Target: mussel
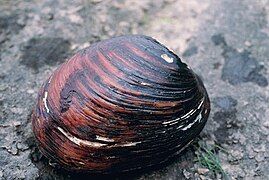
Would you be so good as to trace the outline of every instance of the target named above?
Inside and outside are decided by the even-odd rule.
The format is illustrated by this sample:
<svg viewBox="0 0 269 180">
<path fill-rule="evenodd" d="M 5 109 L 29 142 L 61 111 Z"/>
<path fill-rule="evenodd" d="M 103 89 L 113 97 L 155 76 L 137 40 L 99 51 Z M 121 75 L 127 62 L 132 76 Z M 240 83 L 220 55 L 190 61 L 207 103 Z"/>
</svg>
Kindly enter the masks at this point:
<svg viewBox="0 0 269 180">
<path fill-rule="evenodd" d="M 31 116 L 33 131 L 39 145 L 40 151 L 48 158 L 70 171 L 97 173 L 109 173 L 129 171 L 153 166 L 165 162 L 179 153 L 201 132 L 208 118 L 210 110 L 210 102 L 205 88 L 200 78 L 174 53 L 151 37 L 140 35 L 127 35 L 113 38 L 96 43 L 78 52 L 58 68 L 45 82 L 39 92 L 36 105 Z"/>
</svg>

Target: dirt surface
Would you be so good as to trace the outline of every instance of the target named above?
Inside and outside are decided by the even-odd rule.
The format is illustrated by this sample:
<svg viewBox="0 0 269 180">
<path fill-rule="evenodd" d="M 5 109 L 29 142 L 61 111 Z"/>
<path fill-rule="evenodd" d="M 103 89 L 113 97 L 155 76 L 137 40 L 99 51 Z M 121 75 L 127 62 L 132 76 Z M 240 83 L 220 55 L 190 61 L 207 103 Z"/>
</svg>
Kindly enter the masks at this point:
<svg viewBox="0 0 269 180">
<path fill-rule="evenodd" d="M 97 0 L 87 1 L 47 0 L 39 1 L 28 0 L 24 2 L 3 0 L 0 4 L 0 147 L 0 179 L 77 179 L 100 178 L 100 176 L 89 176 L 70 173 L 51 167 L 55 165 L 42 156 L 38 150 L 33 136 L 29 119 L 39 88 L 44 81 L 67 57 L 79 50 L 97 41 L 119 35 L 128 34 L 144 34 L 154 37 L 174 51 L 202 78 L 207 89 L 212 102 L 212 109 L 210 117 L 199 141 L 210 145 L 218 144 L 228 152 L 219 151 L 218 156 L 228 179 L 269 179 L 269 89 L 268 85 L 269 75 L 269 38 L 269 0 L 221 0 L 217 1 L 211 0 L 147 0 L 105 1 Z M 191 146 L 173 161 L 154 169 L 128 174 L 108 176 L 101 176 L 102 178 L 135 179 L 223 179 L 222 175 L 205 170 L 195 159 L 196 149 Z"/>
</svg>

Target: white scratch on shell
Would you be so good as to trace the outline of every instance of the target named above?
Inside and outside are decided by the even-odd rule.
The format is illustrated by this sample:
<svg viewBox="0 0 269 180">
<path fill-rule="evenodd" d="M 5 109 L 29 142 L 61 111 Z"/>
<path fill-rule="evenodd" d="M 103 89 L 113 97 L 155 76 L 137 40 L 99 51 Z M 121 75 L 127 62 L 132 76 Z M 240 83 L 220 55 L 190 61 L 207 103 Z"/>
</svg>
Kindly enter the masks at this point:
<svg viewBox="0 0 269 180">
<path fill-rule="evenodd" d="M 195 114 L 195 111 L 197 110 L 193 109 L 186 114 L 181 117 L 168 121 L 161 123 L 164 125 L 168 125 L 177 124 L 174 122 L 180 121 L 178 120 L 184 119 L 190 117 L 194 112 Z"/>
<path fill-rule="evenodd" d="M 168 121 L 166 121 L 161 124 L 166 125 L 167 125 L 171 123 L 179 121 L 181 118 L 181 117 Z"/>
<path fill-rule="evenodd" d="M 175 129 L 179 129 L 184 126 L 182 125 L 179 126 Z"/>
<path fill-rule="evenodd" d="M 100 136 L 96 135 L 96 139 L 101 141 L 110 142 L 114 142 L 114 139 L 112 139 Z"/>
<path fill-rule="evenodd" d="M 150 84 L 143 82 L 140 83 L 140 84 L 145 86 L 150 85 Z"/>
<path fill-rule="evenodd" d="M 95 147 L 101 147 L 106 145 L 106 144 L 95 142 L 93 142 L 86 140 L 81 139 L 76 137 L 65 131 L 60 127 L 57 127 L 58 130 L 66 137 L 72 142 L 80 146 L 81 145 L 83 144 L 84 145 Z"/>
<path fill-rule="evenodd" d="M 190 128 L 198 121 L 200 122 L 200 121 L 202 117 L 201 113 L 203 112 L 200 112 L 198 116 L 196 118 L 192 123 L 188 124 L 189 125 L 181 129 L 184 131 Z"/>
<path fill-rule="evenodd" d="M 182 116 L 178 118 L 168 121 L 163 122 L 162 124 L 165 126 L 177 124 L 180 120 L 188 118 L 192 115 L 198 110 L 200 109 L 204 101 L 204 98 L 203 98 L 197 108 L 198 109 L 193 109 L 189 111 L 189 112 Z M 180 128 L 184 125 L 179 125 L 181 126 L 177 127 L 178 130 Z M 188 124 L 190 125 L 194 124 L 192 123 Z M 200 121 L 202 119 L 199 119 L 199 123 Z M 201 115 L 201 112 L 200 113 Z"/>
<path fill-rule="evenodd" d="M 52 75 L 49 79 L 48 83 L 50 84 L 52 77 Z"/>
<path fill-rule="evenodd" d="M 44 94 L 43 102 L 47 113 L 49 113 L 49 109 L 47 105 L 47 101 L 48 93 L 47 90 Z"/>
<path fill-rule="evenodd" d="M 170 123 L 169 125 L 173 125 L 179 123 L 177 122 L 172 122 L 174 123 Z"/>
<path fill-rule="evenodd" d="M 204 101 L 204 98 L 203 98 L 197 109 L 201 109 L 200 108 L 202 105 Z"/>
<path fill-rule="evenodd" d="M 116 146 L 126 147 L 131 146 L 135 146 L 140 143 L 142 142 L 128 142 L 130 143 L 123 144 L 119 144 Z"/>
<path fill-rule="evenodd" d="M 105 157 L 108 159 L 118 158 L 115 156 L 107 156 L 109 157 Z"/>
<path fill-rule="evenodd" d="M 58 130 L 67 138 L 72 142 L 80 146 L 83 145 L 85 145 L 93 147 L 101 147 L 105 146 L 112 147 L 125 147 L 134 146 L 140 143 L 142 142 L 127 142 L 124 144 L 118 144 L 110 145 L 102 143 L 89 141 L 88 140 L 84 140 L 76 137 L 72 135 L 68 132 L 64 131 L 61 127 L 57 127 Z M 103 137 L 99 136 L 98 135 L 96 139 L 100 140 L 100 139 L 104 141 L 105 139 L 108 142 L 114 142 L 114 140 Z"/>
<path fill-rule="evenodd" d="M 189 112 L 180 118 L 184 119 L 190 117 L 191 115 L 195 113 L 197 109 L 193 109 L 189 111 Z"/>
<path fill-rule="evenodd" d="M 168 56 L 167 54 L 162 54 L 161 57 L 162 58 L 167 62 L 169 63 L 173 63 L 173 58 Z"/>
</svg>

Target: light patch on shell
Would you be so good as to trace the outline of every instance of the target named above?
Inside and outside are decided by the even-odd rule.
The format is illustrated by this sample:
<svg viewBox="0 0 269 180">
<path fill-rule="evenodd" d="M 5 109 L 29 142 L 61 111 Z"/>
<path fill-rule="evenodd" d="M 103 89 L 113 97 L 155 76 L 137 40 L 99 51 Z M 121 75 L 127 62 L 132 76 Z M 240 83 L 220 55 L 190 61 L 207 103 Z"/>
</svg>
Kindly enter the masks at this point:
<svg viewBox="0 0 269 180">
<path fill-rule="evenodd" d="M 201 113 L 203 112 L 200 112 L 198 116 L 196 118 L 192 123 L 188 124 L 189 125 L 181 129 L 182 130 L 184 131 L 190 128 L 198 121 L 200 122 L 201 118 L 202 118 L 202 114 Z"/>
<path fill-rule="evenodd" d="M 193 109 L 191 110 L 183 116 L 180 118 L 184 119 L 189 117 L 197 111 L 199 109 Z"/>
<path fill-rule="evenodd" d="M 131 143 L 120 144 L 115 146 L 127 147 L 131 146 L 135 146 L 140 143 L 142 142 L 129 142 Z"/>
<path fill-rule="evenodd" d="M 196 111 L 200 109 L 204 101 L 204 99 L 202 99 L 200 103 L 196 109 L 193 109 L 189 111 L 189 112 L 182 116 L 178 118 L 168 121 L 163 122 L 162 124 L 165 126 L 177 124 L 180 120 L 188 118 L 193 115 Z M 179 125 L 181 126 L 177 127 L 178 130 L 180 128 L 183 127 L 183 125 Z M 200 123 L 200 120 L 199 121 Z"/>
<path fill-rule="evenodd" d="M 201 101 L 201 102 L 198 107 L 197 109 L 200 109 L 204 101 L 204 97 Z"/>
<path fill-rule="evenodd" d="M 173 59 L 174 60 L 171 56 L 170 58 L 167 54 L 162 54 L 161 57 L 163 59 L 167 62 L 169 63 L 173 63 Z"/>
<path fill-rule="evenodd" d="M 140 84 L 144 86 L 150 86 L 150 84 L 149 83 L 141 82 Z"/>
<path fill-rule="evenodd" d="M 193 109 L 186 114 L 181 117 L 177 118 L 173 120 L 163 122 L 162 124 L 165 125 L 169 125 L 176 124 L 178 121 L 189 117 L 196 112 L 197 109 Z"/>
<path fill-rule="evenodd" d="M 183 127 L 183 125 L 181 125 L 176 128 L 177 129 L 179 129 Z"/>
<path fill-rule="evenodd" d="M 179 122 L 175 121 L 177 122 L 170 123 L 169 125 L 171 126 L 177 124 Z"/>
<path fill-rule="evenodd" d="M 37 118 L 37 123 L 40 124 L 41 122 L 39 118 Z"/>
<path fill-rule="evenodd" d="M 113 159 L 118 157 L 115 156 L 109 156 L 105 158 L 109 159 Z"/>
<path fill-rule="evenodd" d="M 101 147 L 107 145 L 105 144 L 96 142 L 92 142 L 87 140 L 80 139 L 63 130 L 61 127 L 57 127 L 58 130 L 67 138 L 72 142 L 80 146 L 81 145 L 83 144 L 84 145 L 95 147 Z"/>
<path fill-rule="evenodd" d="M 96 135 L 96 140 L 98 140 L 108 142 L 114 142 L 114 139 L 111 139 L 104 137 Z"/>
<path fill-rule="evenodd" d="M 181 118 L 177 118 L 175 119 L 170 121 L 166 121 L 162 123 L 162 124 L 166 126 L 167 125 L 171 124 L 171 123 L 179 121 Z"/>
<path fill-rule="evenodd" d="M 101 147 L 105 146 L 110 147 L 125 147 L 134 146 L 140 143 L 142 142 L 127 142 L 124 144 L 118 144 L 110 145 L 102 143 L 89 141 L 88 140 L 84 140 L 76 137 L 72 135 L 68 132 L 67 132 L 60 127 L 57 127 L 58 130 L 67 138 L 72 142 L 78 145 L 78 146 L 85 145 L 93 147 Z M 106 137 L 96 136 L 99 137 L 98 140 L 102 139 L 103 140 L 105 139 L 107 141 L 112 142 L 112 139 L 104 138 Z"/>
<path fill-rule="evenodd" d="M 47 105 L 47 101 L 48 93 L 47 90 L 44 94 L 43 102 L 47 113 L 49 113 L 49 109 Z"/>
<path fill-rule="evenodd" d="M 51 75 L 48 82 L 48 84 L 50 84 L 52 77 Z"/>
</svg>

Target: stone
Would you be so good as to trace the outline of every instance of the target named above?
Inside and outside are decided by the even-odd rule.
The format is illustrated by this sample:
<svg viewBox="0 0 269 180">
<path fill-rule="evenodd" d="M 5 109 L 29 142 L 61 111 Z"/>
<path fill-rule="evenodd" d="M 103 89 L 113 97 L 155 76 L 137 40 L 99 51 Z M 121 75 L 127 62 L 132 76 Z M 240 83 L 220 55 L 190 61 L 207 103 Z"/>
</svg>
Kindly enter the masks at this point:
<svg viewBox="0 0 269 180">
<path fill-rule="evenodd" d="M 208 171 L 209 173 L 209 169 L 205 168 L 198 168 L 197 171 L 199 174 L 203 174 L 203 175 L 207 173 Z"/>
<path fill-rule="evenodd" d="M 191 177 L 191 173 L 189 172 L 185 169 L 182 170 L 184 171 L 182 171 L 184 176 L 186 179 L 190 179 Z"/>
</svg>

